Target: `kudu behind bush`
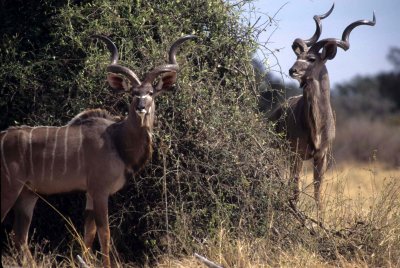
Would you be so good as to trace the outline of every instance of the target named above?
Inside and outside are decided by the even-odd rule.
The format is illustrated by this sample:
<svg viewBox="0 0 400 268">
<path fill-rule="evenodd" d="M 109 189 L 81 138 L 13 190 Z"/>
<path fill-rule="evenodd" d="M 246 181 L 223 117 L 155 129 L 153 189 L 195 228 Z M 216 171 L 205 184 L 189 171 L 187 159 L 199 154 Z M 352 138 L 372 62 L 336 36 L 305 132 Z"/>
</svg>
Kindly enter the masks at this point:
<svg viewBox="0 0 400 268">
<path fill-rule="evenodd" d="M 311 38 L 306 40 L 299 38 L 295 39 L 293 43 L 292 48 L 296 55 L 297 59 L 289 71 L 290 76 L 299 81 L 300 86 L 303 90 L 303 94 L 289 98 L 286 102 L 275 109 L 268 118 L 276 123 L 276 130 L 279 132 L 284 132 L 290 144 L 291 150 L 296 153 L 295 160 L 291 168 L 290 177 L 290 184 L 293 189 L 294 194 L 293 199 L 297 202 L 299 193 L 299 177 L 302 167 L 302 161 L 307 160 L 312 158 L 314 162 L 313 168 L 314 176 L 314 196 L 319 209 L 321 207 L 320 196 L 320 189 L 327 166 L 327 162 L 328 150 L 332 143 L 335 136 L 335 120 L 330 101 L 330 86 L 328 73 L 325 64 L 327 60 L 331 60 L 335 57 L 338 46 L 346 51 L 350 48 L 349 38 L 351 31 L 356 27 L 362 25 L 375 25 L 376 21 L 374 13 L 372 21 L 364 20 L 360 20 L 352 23 L 346 27 L 342 35 L 342 39 L 329 38 L 318 41 L 322 30 L 321 20 L 329 16 L 334 8 L 333 4 L 331 8 L 327 13 L 319 16 L 317 15 L 313 16 L 316 23 L 316 30 L 314 34 Z"/>
<path fill-rule="evenodd" d="M 54 194 L 78 190 L 85 191 L 87 199 L 86 207 L 84 243 L 90 249 L 97 232 L 100 243 L 104 267 L 110 267 L 109 249 L 110 245 L 110 234 L 108 218 L 108 200 L 110 195 L 121 189 L 125 182 L 125 175 L 127 171 L 137 172 L 151 156 L 152 144 L 152 133 L 155 111 L 154 98 L 159 94 L 171 89 L 176 80 L 179 67 L 176 60 L 176 51 L 183 42 L 196 37 L 190 35 L 178 39 L 169 49 L 169 63 L 155 68 L 146 74 L 142 83 L 134 72 L 128 68 L 118 64 L 118 49 L 111 40 L 103 36 L 94 36 L 106 43 L 111 53 L 111 63 L 107 67 L 107 81 L 114 90 L 128 91 L 133 95 L 127 118 L 120 121 L 103 110 L 98 109 L 84 111 L 73 118 L 67 125 L 60 127 L 41 126 L 37 127 L 14 127 L 0 133 L 1 193 L 1 220 L 3 221 L 10 209 L 14 209 L 14 229 L 16 245 L 23 247 L 26 254 L 30 254 L 27 245 L 28 232 L 38 194 Z M 152 85 L 158 76 L 162 76 L 156 85 Z"/>
</svg>

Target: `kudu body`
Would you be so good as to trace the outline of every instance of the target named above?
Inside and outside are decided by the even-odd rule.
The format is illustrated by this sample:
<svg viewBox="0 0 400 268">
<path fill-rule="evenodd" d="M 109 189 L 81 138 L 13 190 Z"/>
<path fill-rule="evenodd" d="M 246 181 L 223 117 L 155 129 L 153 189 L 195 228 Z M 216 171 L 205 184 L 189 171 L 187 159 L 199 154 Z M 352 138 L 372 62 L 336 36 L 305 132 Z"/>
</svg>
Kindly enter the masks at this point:
<svg viewBox="0 0 400 268">
<path fill-rule="evenodd" d="M 325 63 L 335 57 L 337 51 L 337 47 L 347 50 L 350 46 L 349 41 L 350 32 L 356 27 L 362 25 L 376 25 L 375 14 L 373 14 L 373 21 L 363 20 L 354 22 L 345 28 L 341 39 L 328 38 L 318 41 L 322 30 L 321 20 L 329 16 L 334 7 L 334 4 L 327 13 L 319 16 L 313 16 L 316 23 L 316 30 L 313 36 L 309 39 L 305 40 L 298 38 L 294 40 L 292 48 L 296 55 L 297 59 L 289 71 L 290 76 L 299 81 L 300 86 L 303 90 L 303 94 L 289 98 L 285 103 L 277 107 L 270 115 L 269 119 L 276 122 L 276 130 L 279 132 L 284 132 L 292 150 L 296 156 L 291 168 L 289 184 L 293 189 L 293 200 L 297 201 L 299 194 L 299 178 L 303 162 L 305 160 L 313 159 L 314 195 L 318 208 L 321 208 L 320 193 L 320 189 L 327 166 L 327 162 L 328 152 L 331 146 L 335 136 L 335 119 L 330 100 L 330 85 L 328 73 Z"/>
<path fill-rule="evenodd" d="M 112 41 L 103 36 L 94 36 L 105 42 L 111 53 L 111 63 L 107 68 L 107 79 L 112 89 L 129 91 L 133 94 L 127 118 L 120 120 L 99 109 L 84 111 L 73 118 L 67 125 L 59 127 L 42 126 L 38 127 L 14 127 L 0 133 L 1 195 L 1 220 L 3 221 L 10 209 L 14 209 L 14 221 L 15 243 L 26 248 L 29 228 L 38 194 L 55 194 L 78 190 L 85 191 L 87 199 L 86 206 L 84 243 L 90 248 L 97 232 L 100 243 L 104 267 L 110 267 L 109 255 L 110 239 L 108 216 L 108 199 L 110 195 L 121 189 L 125 182 L 126 171 L 138 171 L 151 156 L 152 144 L 152 133 L 155 109 L 154 98 L 160 93 L 170 90 L 176 81 L 179 68 L 175 57 L 178 47 L 184 42 L 196 36 L 186 36 L 179 39 L 171 46 L 169 53 L 169 63 L 155 68 L 146 74 L 142 83 L 135 73 L 126 67 L 117 64 L 118 58 L 118 50 Z M 161 75 L 158 85 L 153 86 L 153 82 Z"/>
</svg>

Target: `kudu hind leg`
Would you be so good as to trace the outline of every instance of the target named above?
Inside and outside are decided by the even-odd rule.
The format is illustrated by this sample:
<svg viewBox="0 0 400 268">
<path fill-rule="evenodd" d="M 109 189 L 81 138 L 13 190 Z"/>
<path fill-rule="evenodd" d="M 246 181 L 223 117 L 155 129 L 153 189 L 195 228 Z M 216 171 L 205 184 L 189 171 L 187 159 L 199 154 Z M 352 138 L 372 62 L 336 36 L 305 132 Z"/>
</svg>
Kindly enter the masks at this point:
<svg viewBox="0 0 400 268">
<path fill-rule="evenodd" d="M 1 179 L 1 222 L 4 222 L 3 221 L 10 210 L 14 205 L 20 194 L 24 186 L 21 182 L 17 181 L 13 182 L 9 182 L 5 177 L 7 176 L 3 174 L 1 174 L 2 178 Z"/>
<path fill-rule="evenodd" d="M 33 214 L 34 208 L 38 199 L 37 195 L 25 187 L 24 187 L 15 204 L 13 208 L 14 210 L 14 221 L 13 228 L 15 235 L 14 241 L 16 246 L 21 249 L 24 255 L 28 260 L 29 263 L 33 263 L 33 258 L 29 249 L 28 244 L 28 237 L 29 229 L 31 222 Z"/>
<path fill-rule="evenodd" d="M 28 238 L 28 234 L 33 214 L 34 208 L 38 199 L 37 195 L 25 187 L 24 187 L 16 202 L 14 206 L 14 222 L 13 229 L 15 233 L 15 242 L 17 246 L 21 246 L 27 244 Z"/>
</svg>

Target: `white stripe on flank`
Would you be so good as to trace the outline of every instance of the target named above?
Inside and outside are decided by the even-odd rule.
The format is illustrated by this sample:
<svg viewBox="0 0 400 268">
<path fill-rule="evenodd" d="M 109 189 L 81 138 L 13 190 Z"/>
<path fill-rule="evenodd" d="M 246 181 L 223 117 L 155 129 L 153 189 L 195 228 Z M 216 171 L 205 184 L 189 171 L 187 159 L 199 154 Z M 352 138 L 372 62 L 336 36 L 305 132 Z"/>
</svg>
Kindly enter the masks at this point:
<svg viewBox="0 0 400 268">
<path fill-rule="evenodd" d="M 46 127 L 46 128 L 45 145 L 43 150 L 42 161 L 42 180 L 44 180 L 45 176 L 45 168 L 46 152 L 48 139 L 49 131 L 49 127 Z"/>
<path fill-rule="evenodd" d="M 79 125 L 79 144 L 77 154 L 78 158 L 77 156 L 78 166 L 78 172 L 80 171 L 81 167 L 81 160 L 80 158 L 81 154 L 81 150 L 83 141 L 82 130 L 82 125 Z"/>
<path fill-rule="evenodd" d="M 56 131 L 55 136 L 54 145 L 52 155 L 51 173 L 51 175 L 50 179 L 53 180 L 53 172 L 55 160 L 55 154 L 57 146 L 58 131 L 61 129 L 59 127 Z"/>
<path fill-rule="evenodd" d="M 1 159 L 5 170 L 7 175 L 7 179 L 9 183 L 11 182 L 10 179 L 10 175 L 8 167 L 6 161 L 4 153 L 4 141 L 8 133 L 7 130 L 1 140 Z"/>
<path fill-rule="evenodd" d="M 36 129 L 36 127 L 35 127 L 31 128 L 31 129 L 29 133 L 29 138 L 28 142 L 29 144 L 30 161 L 30 165 L 31 175 L 34 175 L 33 158 L 33 154 L 32 139 L 32 134 L 34 129 Z"/>
<path fill-rule="evenodd" d="M 26 153 L 25 146 L 16 146 L 18 147 L 19 157 L 20 155 L 19 159 L 20 163 L 24 163 L 26 162 L 25 155 L 26 157 Z M 22 140 L 26 141 L 24 136 L 25 132 L 21 131 L 18 131 L 18 135 L 17 137 L 18 143 L 21 143 Z M 22 143 L 25 144 L 25 142 Z"/>
<path fill-rule="evenodd" d="M 66 128 L 64 136 L 64 167 L 63 174 L 65 175 L 67 171 L 67 157 L 68 149 L 67 145 L 68 141 L 68 133 L 70 125 L 69 124 Z"/>
</svg>

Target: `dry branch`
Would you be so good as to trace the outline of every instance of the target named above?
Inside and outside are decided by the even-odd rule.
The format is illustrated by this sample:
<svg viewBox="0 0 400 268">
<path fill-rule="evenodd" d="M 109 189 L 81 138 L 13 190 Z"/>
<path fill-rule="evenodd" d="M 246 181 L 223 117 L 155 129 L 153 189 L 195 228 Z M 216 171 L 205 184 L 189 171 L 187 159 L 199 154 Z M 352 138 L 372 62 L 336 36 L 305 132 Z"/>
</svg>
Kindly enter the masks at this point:
<svg viewBox="0 0 400 268">
<path fill-rule="evenodd" d="M 197 259 L 208 267 L 213 268 L 221 268 L 223 267 L 219 265 L 198 254 L 196 253 L 194 253 L 194 255 Z"/>
<path fill-rule="evenodd" d="M 89 268 L 89 267 L 85 262 L 80 255 L 77 255 L 76 257 L 79 264 L 79 267 L 82 268 Z"/>
</svg>

